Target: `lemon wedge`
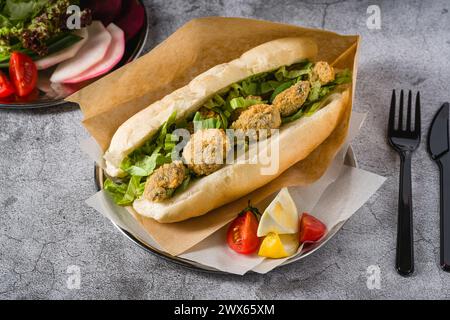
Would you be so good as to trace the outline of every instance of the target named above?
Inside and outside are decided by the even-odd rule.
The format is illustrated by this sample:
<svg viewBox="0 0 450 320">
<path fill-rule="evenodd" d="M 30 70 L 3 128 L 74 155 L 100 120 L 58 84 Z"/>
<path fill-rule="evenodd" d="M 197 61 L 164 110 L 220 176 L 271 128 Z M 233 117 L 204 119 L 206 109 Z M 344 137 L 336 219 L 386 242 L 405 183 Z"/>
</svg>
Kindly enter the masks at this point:
<svg viewBox="0 0 450 320">
<path fill-rule="evenodd" d="M 283 188 L 267 208 L 264 212 L 261 218 L 257 232 L 257 236 L 260 237 L 264 236 L 270 233 L 285 234 L 292 234 L 298 232 L 298 215 L 296 206 L 289 193 L 287 188 Z"/>
<path fill-rule="evenodd" d="M 258 255 L 264 257 L 277 259 L 278 258 L 283 258 L 291 256 L 296 253 L 299 246 L 298 235 L 296 234 L 287 234 L 279 235 L 275 233 L 269 233 L 262 242 L 259 250 Z"/>
</svg>

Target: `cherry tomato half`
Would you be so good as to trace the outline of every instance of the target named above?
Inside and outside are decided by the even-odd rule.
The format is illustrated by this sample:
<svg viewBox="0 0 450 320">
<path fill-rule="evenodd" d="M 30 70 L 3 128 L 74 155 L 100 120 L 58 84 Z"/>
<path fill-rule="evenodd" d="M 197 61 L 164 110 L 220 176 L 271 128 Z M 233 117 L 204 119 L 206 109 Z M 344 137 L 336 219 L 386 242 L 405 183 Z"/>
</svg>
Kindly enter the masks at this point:
<svg viewBox="0 0 450 320">
<path fill-rule="evenodd" d="M 321 221 L 310 215 L 306 213 L 303 213 L 300 221 L 299 228 L 299 239 L 300 243 L 304 243 L 313 242 L 320 240 L 325 234 L 327 229 L 325 225 Z"/>
<path fill-rule="evenodd" d="M 227 234 L 227 242 L 230 248 L 238 253 L 243 254 L 251 254 L 257 251 L 261 240 L 257 237 L 258 221 L 254 214 L 250 210 L 238 216 L 229 227 Z"/>
<path fill-rule="evenodd" d="M 0 98 L 6 98 L 12 95 L 15 91 L 13 84 L 12 84 L 8 78 L 4 73 L 0 71 Z"/>
<path fill-rule="evenodd" d="M 33 90 L 36 86 L 38 75 L 37 69 L 35 64 L 32 59 L 28 56 L 22 53 L 18 52 L 13 52 L 10 59 L 10 66 L 9 71 L 11 80 L 14 85 L 16 89 L 16 93 L 19 97 L 23 97 L 29 95 Z"/>
</svg>

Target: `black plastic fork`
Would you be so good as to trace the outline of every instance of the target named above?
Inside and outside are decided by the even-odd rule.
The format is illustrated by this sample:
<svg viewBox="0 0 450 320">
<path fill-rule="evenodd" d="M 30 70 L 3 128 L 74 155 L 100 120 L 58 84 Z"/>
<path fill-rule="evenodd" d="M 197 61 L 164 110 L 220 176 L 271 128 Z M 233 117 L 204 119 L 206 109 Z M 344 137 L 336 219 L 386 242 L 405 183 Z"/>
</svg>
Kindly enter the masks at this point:
<svg viewBox="0 0 450 320">
<path fill-rule="evenodd" d="M 410 276 L 414 271 L 413 225 L 412 187 L 411 180 L 411 163 L 412 155 L 419 145 L 421 137 L 421 122 L 420 99 L 420 92 L 416 94 L 414 128 L 412 128 L 413 123 L 412 118 L 412 94 L 409 90 L 406 114 L 406 122 L 404 122 L 404 94 L 403 89 L 400 94 L 400 102 L 398 108 L 398 123 L 396 123 L 396 94 L 394 89 L 392 96 L 389 118 L 388 131 L 388 140 L 391 146 L 399 153 L 401 161 L 399 191 L 398 214 L 397 244 L 396 257 L 396 268 L 398 273 L 404 276 Z"/>
</svg>

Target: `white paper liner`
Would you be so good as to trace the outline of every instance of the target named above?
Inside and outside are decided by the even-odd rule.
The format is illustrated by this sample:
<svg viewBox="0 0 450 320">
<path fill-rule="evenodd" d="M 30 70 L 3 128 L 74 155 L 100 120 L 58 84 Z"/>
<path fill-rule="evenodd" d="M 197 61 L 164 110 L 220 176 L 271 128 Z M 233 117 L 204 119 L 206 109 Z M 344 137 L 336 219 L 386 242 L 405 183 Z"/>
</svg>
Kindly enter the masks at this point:
<svg viewBox="0 0 450 320">
<path fill-rule="evenodd" d="M 288 189 L 295 202 L 299 213 L 308 212 L 324 222 L 329 230 L 339 223 L 348 219 L 369 199 L 384 182 L 385 178 L 362 170 L 344 166 L 344 159 L 348 149 L 350 141 L 358 134 L 366 115 L 354 112 L 351 119 L 347 140 L 324 175 L 316 182 L 306 187 L 297 187 Z M 290 259 L 298 260 L 301 256 L 301 247 L 296 256 L 284 259 L 267 259 L 254 255 L 249 256 L 237 254 L 226 245 L 226 237 L 227 225 L 179 256 L 179 257 L 225 272 L 242 275 L 251 270 L 260 273 L 267 273 Z M 126 209 L 115 205 L 109 196 L 104 191 L 100 191 L 86 201 L 87 204 L 102 214 L 123 229 L 127 231 L 142 241 L 159 250 L 161 248 Z M 100 147 L 91 137 L 81 143 L 82 150 L 101 166 L 103 166 Z M 263 201 L 267 204 L 274 198 L 275 194 Z"/>
</svg>

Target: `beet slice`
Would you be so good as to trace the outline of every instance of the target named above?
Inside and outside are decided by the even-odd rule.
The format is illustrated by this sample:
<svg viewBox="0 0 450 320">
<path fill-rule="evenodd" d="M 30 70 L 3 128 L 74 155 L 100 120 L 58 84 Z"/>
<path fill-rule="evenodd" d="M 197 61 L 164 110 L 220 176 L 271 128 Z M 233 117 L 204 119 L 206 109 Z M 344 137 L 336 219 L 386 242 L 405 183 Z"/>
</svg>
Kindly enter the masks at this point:
<svg viewBox="0 0 450 320">
<path fill-rule="evenodd" d="M 116 20 L 116 25 L 122 29 L 125 33 L 126 41 L 131 39 L 138 34 L 144 25 L 145 21 L 145 9 L 138 0 L 128 0 L 123 3 L 122 11 L 122 15 Z"/>
<path fill-rule="evenodd" d="M 94 20 L 98 20 L 102 21 L 105 26 L 109 25 L 109 24 L 117 19 L 120 16 L 122 7 L 122 0 L 82 0 L 81 4 L 83 8 L 88 8 L 92 10 L 93 18 Z M 129 3 L 129 0 L 124 1 Z"/>
</svg>

